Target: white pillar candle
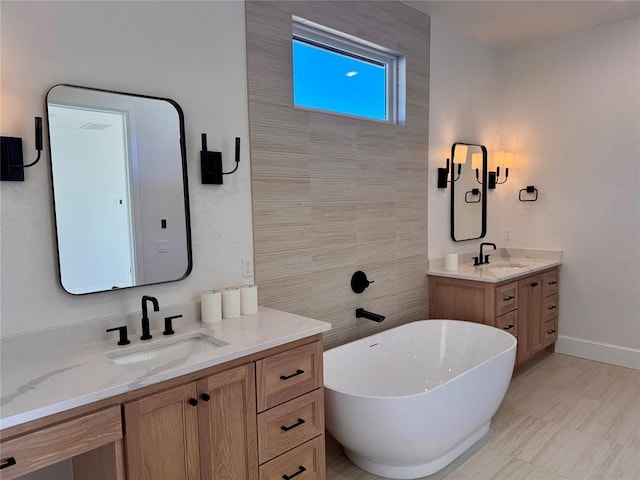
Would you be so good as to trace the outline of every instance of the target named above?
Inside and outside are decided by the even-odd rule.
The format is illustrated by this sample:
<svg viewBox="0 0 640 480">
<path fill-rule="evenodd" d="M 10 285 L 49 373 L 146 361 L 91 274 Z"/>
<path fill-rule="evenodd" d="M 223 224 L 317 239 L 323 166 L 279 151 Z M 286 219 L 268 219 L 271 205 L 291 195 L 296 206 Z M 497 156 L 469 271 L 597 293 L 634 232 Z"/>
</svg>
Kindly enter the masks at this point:
<svg viewBox="0 0 640 480">
<path fill-rule="evenodd" d="M 458 254 L 456 253 L 450 253 L 446 255 L 445 260 L 445 270 L 448 271 L 457 271 L 458 269 Z"/>
<path fill-rule="evenodd" d="M 221 292 L 218 290 L 210 290 L 201 293 L 201 321 L 204 323 L 211 323 L 219 321 L 222 319 Z"/>
<path fill-rule="evenodd" d="M 258 304 L 257 285 L 241 286 L 240 288 L 241 304 L 241 311 L 242 315 L 248 315 L 256 313 L 258 309 Z"/>
<path fill-rule="evenodd" d="M 241 316 L 240 290 L 236 287 L 230 287 L 222 290 L 222 317 L 226 319 L 229 318 L 235 318 Z"/>
</svg>

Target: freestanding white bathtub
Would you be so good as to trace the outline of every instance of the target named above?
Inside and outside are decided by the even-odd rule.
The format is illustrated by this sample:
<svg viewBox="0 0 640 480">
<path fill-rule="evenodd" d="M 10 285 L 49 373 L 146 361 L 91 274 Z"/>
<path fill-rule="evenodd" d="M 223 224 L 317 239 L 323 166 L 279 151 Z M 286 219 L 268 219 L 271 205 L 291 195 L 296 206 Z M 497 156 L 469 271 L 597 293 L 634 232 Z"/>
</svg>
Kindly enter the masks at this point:
<svg viewBox="0 0 640 480">
<path fill-rule="evenodd" d="M 326 428 L 343 447 L 346 455 L 355 465 L 373 474 L 396 479 L 407 479 L 426 476 L 441 470 L 468 449 L 488 432 L 491 419 L 504 397 L 512 375 L 516 351 L 516 340 L 512 335 L 496 328 L 476 323 L 447 320 L 427 320 L 410 323 L 324 352 L 324 369 Z"/>
</svg>

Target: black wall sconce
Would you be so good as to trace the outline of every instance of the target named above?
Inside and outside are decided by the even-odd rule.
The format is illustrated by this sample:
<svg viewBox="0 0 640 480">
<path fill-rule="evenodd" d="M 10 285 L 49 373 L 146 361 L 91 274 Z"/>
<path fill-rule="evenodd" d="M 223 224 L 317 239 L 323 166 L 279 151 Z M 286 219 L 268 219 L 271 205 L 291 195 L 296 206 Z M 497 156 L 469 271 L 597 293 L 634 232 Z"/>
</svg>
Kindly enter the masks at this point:
<svg viewBox="0 0 640 480">
<path fill-rule="evenodd" d="M 493 153 L 494 164 L 496 165 L 496 172 L 488 171 L 488 189 L 495 189 L 497 185 L 506 183 L 509 175 L 509 168 L 513 166 L 513 152 L 498 151 Z M 502 166 L 505 170 L 504 180 L 500 182 L 500 169 Z"/>
<path fill-rule="evenodd" d="M 449 176 L 450 168 L 449 169 L 450 160 L 446 159 L 446 168 L 438 168 L 438 179 L 437 188 L 447 188 L 448 183 L 457 181 L 460 178 L 462 165 L 466 163 L 468 154 L 469 144 L 457 142 L 452 145 L 451 176 L 451 180 L 449 180 Z M 457 174 L 455 167 L 457 164 Z"/>
<path fill-rule="evenodd" d="M 42 117 L 35 117 L 35 147 L 37 151 L 37 159 L 30 164 L 24 165 L 23 162 L 22 139 L 18 137 L 0 137 L 0 181 L 24 181 L 24 168 L 28 168 L 37 164 L 40 159 L 43 146 Z"/>
<path fill-rule="evenodd" d="M 207 146 L 207 136 L 204 132 L 202 134 L 201 167 L 202 184 L 223 184 L 223 175 L 229 175 L 235 173 L 238 169 L 240 158 L 240 137 L 236 137 L 235 142 L 235 160 L 236 164 L 234 169 L 229 172 L 222 172 L 222 152 L 208 151 Z"/>
<path fill-rule="evenodd" d="M 449 181 L 450 163 L 450 159 L 446 158 L 446 168 L 438 168 L 438 173 L 437 188 L 447 188 Z M 461 171 L 461 166 L 462 165 L 458 164 L 457 178 L 453 178 L 454 172 L 452 171 L 452 180 L 450 181 L 455 181 L 459 178 Z M 452 165 L 452 169 L 454 169 L 453 164 Z"/>
</svg>

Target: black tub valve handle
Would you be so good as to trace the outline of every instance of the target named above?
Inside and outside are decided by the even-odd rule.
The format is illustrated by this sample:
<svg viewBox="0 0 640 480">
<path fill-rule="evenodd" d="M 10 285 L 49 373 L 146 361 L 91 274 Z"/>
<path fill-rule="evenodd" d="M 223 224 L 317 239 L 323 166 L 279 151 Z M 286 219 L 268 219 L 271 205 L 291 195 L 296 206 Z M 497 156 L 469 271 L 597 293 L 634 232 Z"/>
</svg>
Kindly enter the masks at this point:
<svg viewBox="0 0 640 480">
<path fill-rule="evenodd" d="M 362 292 L 371 284 L 376 282 L 372 280 L 368 280 L 366 274 L 362 271 L 357 271 L 352 275 L 351 282 L 351 287 L 353 292 L 358 294 Z"/>
</svg>

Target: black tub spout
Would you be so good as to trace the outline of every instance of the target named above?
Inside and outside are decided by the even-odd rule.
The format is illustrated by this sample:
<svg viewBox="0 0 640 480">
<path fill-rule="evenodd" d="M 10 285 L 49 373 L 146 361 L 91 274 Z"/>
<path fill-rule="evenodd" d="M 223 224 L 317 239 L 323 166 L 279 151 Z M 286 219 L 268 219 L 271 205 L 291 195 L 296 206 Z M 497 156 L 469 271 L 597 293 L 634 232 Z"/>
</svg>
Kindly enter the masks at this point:
<svg viewBox="0 0 640 480">
<path fill-rule="evenodd" d="M 382 322 L 385 318 L 385 316 L 364 310 L 363 308 L 357 308 L 356 311 L 356 317 L 359 318 L 366 318 L 373 321 L 378 322 Z"/>
</svg>

